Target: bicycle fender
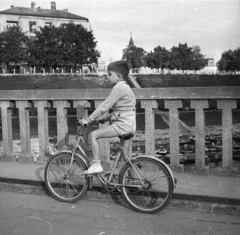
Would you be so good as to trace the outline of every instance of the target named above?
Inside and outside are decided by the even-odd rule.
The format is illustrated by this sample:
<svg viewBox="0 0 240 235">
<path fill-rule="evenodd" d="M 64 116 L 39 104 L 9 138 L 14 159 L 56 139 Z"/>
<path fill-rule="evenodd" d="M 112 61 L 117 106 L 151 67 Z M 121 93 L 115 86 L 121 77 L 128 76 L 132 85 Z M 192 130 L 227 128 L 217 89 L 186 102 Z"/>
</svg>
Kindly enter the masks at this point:
<svg viewBox="0 0 240 235">
<path fill-rule="evenodd" d="M 145 157 L 153 159 L 159 162 L 163 165 L 164 165 L 164 166 L 169 172 L 171 176 L 173 183 L 174 187 L 176 187 L 176 180 L 171 169 L 170 168 L 164 161 L 154 156 L 148 155 L 142 155 L 138 157 L 136 157 L 136 159 L 138 158 Z"/>
<path fill-rule="evenodd" d="M 89 167 L 89 163 L 85 157 L 76 153 L 74 154 L 77 156 L 82 160 L 83 160 L 83 162 L 87 165 L 85 166 Z M 69 150 L 62 150 L 61 152 L 69 153 L 71 154 L 73 153 Z"/>
</svg>

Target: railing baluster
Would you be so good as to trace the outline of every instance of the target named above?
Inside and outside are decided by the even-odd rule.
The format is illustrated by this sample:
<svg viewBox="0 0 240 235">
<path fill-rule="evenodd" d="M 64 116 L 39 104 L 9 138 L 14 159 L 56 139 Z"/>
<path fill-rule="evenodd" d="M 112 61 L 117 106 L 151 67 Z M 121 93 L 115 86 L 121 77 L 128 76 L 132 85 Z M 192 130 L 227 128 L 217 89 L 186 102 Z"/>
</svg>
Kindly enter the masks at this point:
<svg viewBox="0 0 240 235">
<path fill-rule="evenodd" d="M 91 107 L 90 103 L 87 101 L 83 101 L 77 100 L 79 101 L 73 101 L 73 107 L 77 109 L 77 118 L 78 120 L 83 118 L 84 117 L 88 115 L 88 111 L 89 110 L 85 109 Z"/>
<path fill-rule="evenodd" d="M 192 167 L 192 172 L 202 173 L 207 174 L 209 173 L 209 167 L 205 165 L 205 116 L 204 109 L 205 109 L 209 108 L 208 101 L 206 100 L 191 100 L 191 108 L 195 109 L 195 165 L 196 166 Z"/>
<path fill-rule="evenodd" d="M 30 127 L 29 112 L 29 108 L 33 106 L 32 105 L 29 101 L 16 101 L 16 106 L 19 110 L 19 117 L 20 135 L 20 139 L 21 155 L 19 159 L 19 161 L 26 162 L 30 162 L 31 158 L 31 151 L 30 132 Z"/>
<path fill-rule="evenodd" d="M 182 101 L 180 100 L 165 100 L 165 108 L 169 109 L 169 125 L 170 145 L 171 165 L 171 167 L 172 169 L 177 172 L 183 172 L 184 168 L 184 166 L 182 165 L 180 165 L 179 153 L 179 113 L 178 108 L 182 108 Z"/>
<path fill-rule="evenodd" d="M 233 124 L 232 115 L 232 109 L 234 109 L 237 107 L 236 102 L 235 100 L 219 100 L 218 99 L 217 104 L 218 109 L 222 109 L 222 165 L 225 171 L 235 171 L 236 173 L 236 169 L 232 169 L 233 154 L 232 135 L 232 122 Z"/>
<path fill-rule="evenodd" d="M 141 107 L 145 109 L 145 154 L 150 155 L 155 155 L 155 132 L 154 134 L 155 126 L 155 118 L 154 109 L 158 107 L 158 104 L 156 100 L 141 100 Z"/>
<path fill-rule="evenodd" d="M 45 156 L 49 142 L 49 136 L 48 117 L 48 110 L 45 108 L 50 107 L 51 107 L 50 103 L 46 101 L 34 101 L 34 106 L 37 107 L 38 121 L 38 128 L 39 146 L 39 157 L 41 157 L 37 160 L 42 163 L 46 161 L 46 156 Z"/>
<path fill-rule="evenodd" d="M 13 147 L 12 128 L 12 112 L 11 108 L 14 106 L 12 102 L 8 101 L 0 101 L 1 114 L 2 130 L 3 149 L 3 154 L 5 154 L 1 157 L 5 160 L 11 160 L 10 157 L 12 156 L 13 152 Z"/>
<path fill-rule="evenodd" d="M 88 116 L 88 110 L 85 108 L 90 107 L 91 107 L 90 102 L 86 101 L 82 101 L 78 100 L 79 101 L 73 101 L 73 107 L 76 108 L 77 112 L 77 119 L 76 121 L 85 117 Z M 89 132 L 87 130 L 84 137 L 85 143 L 87 143 L 88 145 L 89 139 L 88 141 L 88 136 Z M 85 149 L 83 150 L 86 151 L 85 146 L 81 146 Z M 77 126 L 76 127 L 77 129 Z"/>
<path fill-rule="evenodd" d="M 53 101 L 53 107 L 57 109 L 57 128 L 58 146 L 58 150 L 60 150 L 67 144 L 68 140 L 68 125 L 67 120 L 68 122 L 67 115 L 67 108 L 71 107 L 70 106 L 70 103 L 67 101 Z"/>
</svg>

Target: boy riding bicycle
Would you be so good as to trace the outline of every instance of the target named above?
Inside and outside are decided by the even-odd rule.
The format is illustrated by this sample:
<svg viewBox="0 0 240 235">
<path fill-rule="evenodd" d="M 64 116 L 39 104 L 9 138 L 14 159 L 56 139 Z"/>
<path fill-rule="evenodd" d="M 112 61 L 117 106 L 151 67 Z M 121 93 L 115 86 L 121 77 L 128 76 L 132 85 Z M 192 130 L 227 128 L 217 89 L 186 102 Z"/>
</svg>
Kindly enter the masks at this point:
<svg viewBox="0 0 240 235">
<path fill-rule="evenodd" d="M 90 116 L 78 121 L 82 125 L 88 125 L 95 120 L 102 122 L 110 121 L 110 125 L 105 126 L 102 128 L 95 130 L 90 133 L 90 138 L 91 146 L 93 157 L 92 165 L 83 173 L 88 174 L 92 174 L 99 173 L 103 171 L 101 164 L 99 145 L 98 139 L 103 138 L 111 138 L 121 136 L 125 134 L 135 133 L 136 129 L 136 114 L 135 110 L 136 100 L 134 94 L 129 86 L 124 82 L 127 80 L 129 72 L 129 68 L 126 61 L 117 61 L 108 65 L 108 79 L 111 84 L 115 85 L 112 90 L 110 94 L 103 103 L 102 102 Z M 103 116 L 111 107 L 113 110 L 110 114 Z"/>
</svg>

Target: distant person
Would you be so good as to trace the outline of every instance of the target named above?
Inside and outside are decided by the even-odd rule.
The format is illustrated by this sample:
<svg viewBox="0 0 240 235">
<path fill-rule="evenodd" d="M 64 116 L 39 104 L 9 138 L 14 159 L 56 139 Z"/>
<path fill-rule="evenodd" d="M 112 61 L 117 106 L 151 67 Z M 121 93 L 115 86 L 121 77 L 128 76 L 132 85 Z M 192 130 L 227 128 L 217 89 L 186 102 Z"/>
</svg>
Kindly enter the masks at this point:
<svg viewBox="0 0 240 235">
<path fill-rule="evenodd" d="M 135 133 L 136 129 L 136 115 L 135 110 L 136 100 L 134 94 L 129 86 L 125 81 L 127 80 L 129 72 L 129 67 L 126 61 L 117 61 L 108 65 L 108 79 L 111 84 L 115 85 L 112 90 L 110 94 L 105 101 L 100 104 L 96 109 L 89 117 L 79 120 L 80 125 L 88 125 L 95 120 L 101 122 L 110 121 L 110 125 L 107 125 L 102 128 L 95 130 L 90 133 L 90 139 L 93 157 L 92 165 L 90 166 L 88 170 L 83 173 L 90 174 L 99 173 L 103 171 L 101 164 L 99 144 L 98 139 L 103 138 L 109 138 L 121 136 L 125 134 Z M 113 110 L 110 114 L 104 115 L 111 107 Z"/>
</svg>

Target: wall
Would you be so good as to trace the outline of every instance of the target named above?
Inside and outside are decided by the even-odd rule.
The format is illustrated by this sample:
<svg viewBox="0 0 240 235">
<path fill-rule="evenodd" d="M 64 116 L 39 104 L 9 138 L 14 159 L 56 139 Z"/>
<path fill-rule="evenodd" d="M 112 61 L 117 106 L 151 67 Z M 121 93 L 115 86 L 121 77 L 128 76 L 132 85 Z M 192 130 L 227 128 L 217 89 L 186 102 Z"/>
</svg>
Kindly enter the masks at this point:
<svg viewBox="0 0 240 235">
<path fill-rule="evenodd" d="M 48 23 L 50 22 L 54 25 L 58 27 L 60 24 L 64 23 L 68 23 L 71 19 L 58 18 L 44 17 L 35 17 L 27 16 L 13 15 L 1 14 L 0 17 L 0 32 L 4 30 L 4 27 L 6 27 L 6 22 L 9 21 L 15 21 L 19 22 L 19 27 L 21 27 L 23 31 L 24 32 L 28 32 L 30 37 L 36 35 L 32 33 L 29 33 L 29 22 L 32 21 L 36 22 L 36 26 L 39 27 L 44 27 L 46 22 Z M 89 30 L 90 28 L 89 22 L 88 22 L 81 20 L 74 20 L 72 21 L 76 24 L 80 24 L 84 27 Z"/>
</svg>

